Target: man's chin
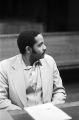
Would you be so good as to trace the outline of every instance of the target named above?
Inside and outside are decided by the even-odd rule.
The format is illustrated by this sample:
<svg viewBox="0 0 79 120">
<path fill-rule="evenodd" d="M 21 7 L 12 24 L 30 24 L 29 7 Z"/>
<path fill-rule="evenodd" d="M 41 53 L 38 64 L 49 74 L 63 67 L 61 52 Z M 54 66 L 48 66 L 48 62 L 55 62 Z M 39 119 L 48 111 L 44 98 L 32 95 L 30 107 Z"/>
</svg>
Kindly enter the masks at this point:
<svg viewBox="0 0 79 120">
<path fill-rule="evenodd" d="M 45 55 L 45 53 L 41 55 L 41 59 L 43 59 Z"/>
</svg>

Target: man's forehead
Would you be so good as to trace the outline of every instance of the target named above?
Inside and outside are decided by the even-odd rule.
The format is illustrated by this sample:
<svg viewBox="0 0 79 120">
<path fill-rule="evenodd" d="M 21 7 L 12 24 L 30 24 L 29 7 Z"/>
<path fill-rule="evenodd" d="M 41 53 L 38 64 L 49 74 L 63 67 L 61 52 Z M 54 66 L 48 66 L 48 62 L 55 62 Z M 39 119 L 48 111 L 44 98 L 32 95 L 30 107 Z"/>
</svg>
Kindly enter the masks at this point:
<svg viewBox="0 0 79 120">
<path fill-rule="evenodd" d="M 43 35 L 42 34 L 38 34 L 35 38 L 36 42 L 37 42 L 40 41 L 38 42 L 44 41 Z"/>
</svg>

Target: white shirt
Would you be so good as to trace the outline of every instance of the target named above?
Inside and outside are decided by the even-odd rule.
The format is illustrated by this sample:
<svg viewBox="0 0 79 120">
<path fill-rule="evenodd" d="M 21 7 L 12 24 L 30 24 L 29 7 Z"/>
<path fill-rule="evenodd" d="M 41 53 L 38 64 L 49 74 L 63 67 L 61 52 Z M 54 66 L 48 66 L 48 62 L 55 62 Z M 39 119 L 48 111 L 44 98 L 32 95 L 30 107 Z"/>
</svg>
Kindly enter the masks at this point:
<svg viewBox="0 0 79 120">
<path fill-rule="evenodd" d="M 43 102 L 42 99 L 42 81 L 40 67 L 42 65 L 39 65 L 39 61 L 36 62 L 32 65 L 34 66 L 26 66 L 24 62 L 23 61 L 22 59 L 22 63 L 24 72 L 24 76 L 26 89 L 26 94 L 27 102 L 28 106 L 30 106 L 42 103 Z"/>
</svg>

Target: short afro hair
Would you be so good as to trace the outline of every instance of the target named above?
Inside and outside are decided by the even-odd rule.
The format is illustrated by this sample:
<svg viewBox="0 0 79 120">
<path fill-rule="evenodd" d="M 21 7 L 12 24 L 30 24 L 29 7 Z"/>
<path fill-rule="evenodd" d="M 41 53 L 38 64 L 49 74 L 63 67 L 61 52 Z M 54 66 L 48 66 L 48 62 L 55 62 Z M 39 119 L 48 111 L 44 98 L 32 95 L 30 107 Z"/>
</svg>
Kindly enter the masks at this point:
<svg viewBox="0 0 79 120">
<path fill-rule="evenodd" d="M 35 37 L 39 34 L 41 34 L 37 31 L 24 31 L 20 33 L 17 39 L 17 43 L 19 50 L 21 54 L 25 54 L 26 49 L 25 51 L 26 46 L 28 46 L 32 48 L 33 48 L 33 44 L 34 45 L 36 41 L 35 42 Z"/>
</svg>

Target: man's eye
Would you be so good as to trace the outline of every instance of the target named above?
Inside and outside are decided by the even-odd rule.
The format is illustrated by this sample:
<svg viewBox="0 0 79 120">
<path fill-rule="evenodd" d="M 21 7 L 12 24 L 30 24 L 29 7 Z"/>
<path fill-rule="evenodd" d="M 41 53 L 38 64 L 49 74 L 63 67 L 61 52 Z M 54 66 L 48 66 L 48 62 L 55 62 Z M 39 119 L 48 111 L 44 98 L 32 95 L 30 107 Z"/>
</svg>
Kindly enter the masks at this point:
<svg viewBox="0 0 79 120">
<path fill-rule="evenodd" d="M 38 47 L 41 47 L 44 43 L 43 42 L 39 44 Z"/>
<path fill-rule="evenodd" d="M 41 47 L 42 45 L 43 44 L 39 44 L 38 47 Z"/>
</svg>

